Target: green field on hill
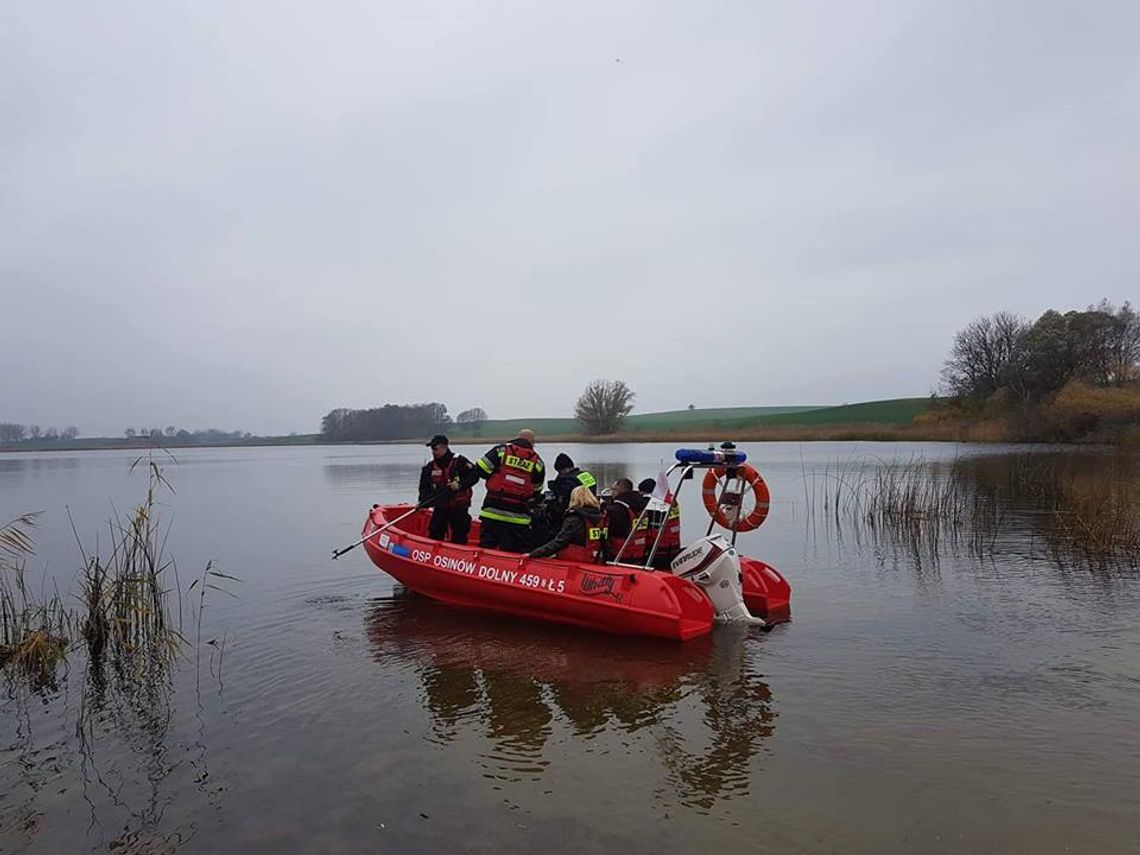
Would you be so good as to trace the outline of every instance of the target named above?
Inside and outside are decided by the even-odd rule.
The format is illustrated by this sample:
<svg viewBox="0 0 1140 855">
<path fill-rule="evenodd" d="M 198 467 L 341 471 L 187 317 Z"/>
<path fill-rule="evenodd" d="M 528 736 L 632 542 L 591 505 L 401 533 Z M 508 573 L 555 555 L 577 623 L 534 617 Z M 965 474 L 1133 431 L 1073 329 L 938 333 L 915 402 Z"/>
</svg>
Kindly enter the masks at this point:
<svg viewBox="0 0 1140 855">
<path fill-rule="evenodd" d="M 914 417 L 930 409 L 931 398 L 901 398 L 830 407 L 740 407 L 682 410 L 630 415 L 623 432 L 631 435 L 631 439 L 645 441 L 669 441 L 673 438 L 700 436 L 708 428 L 708 439 L 740 437 L 754 439 L 765 439 L 765 429 L 829 428 L 835 426 L 890 426 L 894 428 L 910 425 Z M 581 435 L 578 423 L 573 418 L 491 419 L 474 432 L 469 426 L 449 425 L 447 432 L 455 443 L 472 444 L 493 443 L 512 437 L 523 427 L 535 429 L 540 441 L 551 436 L 576 437 Z M 71 440 L 47 440 L 25 441 L 6 450 L 45 451 L 151 447 L 147 438 L 88 437 Z M 254 446 L 267 445 L 303 445 L 322 442 L 321 435 L 255 436 L 227 442 L 165 442 L 172 448 L 220 445 Z M 404 442 L 422 442 L 426 437 L 408 437 Z"/>
<path fill-rule="evenodd" d="M 798 406 L 778 407 L 768 406 L 766 407 L 735 407 L 669 411 L 657 413 L 633 414 L 627 420 L 625 429 L 632 431 L 689 428 L 696 428 L 704 426 L 718 426 L 739 420 L 770 417 L 812 411 L 820 407 Z"/>
<path fill-rule="evenodd" d="M 732 407 L 669 411 L 655 413 L 633 414 L 627 418 L 625 432 L 651 430 L 671 430 L 718 426 L 764 416 L 785 415 L 815 409 L 811 407 Z M 516 419 L 489 420 L 475 433 L 467 426 L 453 425 L 448 430 L 457 439 L 470 437 L 496 439 L 513 435 L 520 429 L 529 427 L 540 436 L 574 434 L 581 431 L 575 418 L 522 418 Z"/>
<path fill-rule="evenodd" d="M 753 419 L 743 420 L 740 426 L 806 426 L 872 424 L 882 424 L 899 425 L 908 424 L 918 415 L 929 410 L 932 404 L 931 397 L 893 399 L 845 405 L 792 413 L 768 415 Z"/>
<path fill-rule="evenodd" d="M 682 410 L 630 415 L 623 432 L 629 433 L 686 431 L 704 428 L 758 428 L 766 426 L 805 426 L 875 424 L 901 425 L 910 423 L 914 416 L 929 409 L 931 402 L 929 398 L 903 398 L 830 407 L 737 407 Z M 468 427 L 453 426 L 449 429 L 456 439 L 477 438 L 498 439 L 512 435 L 521 428 L 529 427 L 541 436 L 575 434 L 579 432 L 579 426 L 574 418 L 493 419 L 482 425 L 477 435 Z"/>
</svg>

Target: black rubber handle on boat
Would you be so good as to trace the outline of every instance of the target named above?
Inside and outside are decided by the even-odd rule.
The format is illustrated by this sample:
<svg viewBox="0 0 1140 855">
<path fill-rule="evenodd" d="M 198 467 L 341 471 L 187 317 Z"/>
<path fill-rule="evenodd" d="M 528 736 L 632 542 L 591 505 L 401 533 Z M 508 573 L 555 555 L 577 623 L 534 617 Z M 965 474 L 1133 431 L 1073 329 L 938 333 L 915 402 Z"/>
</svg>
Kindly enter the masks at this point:
<svg viewBox="0 0 1140 855">
<path fill-rule="evenodd" d="M 447 487 L 417 504 L 406 513 L 394 520 L 370 532 L 355 543 L 341 549 L 333 549 L 331 559 L 335 560 L 363 543 L 370 538 L 380 533 L 415 511 L 429 506 L 453 491 Z"/>
</svg>

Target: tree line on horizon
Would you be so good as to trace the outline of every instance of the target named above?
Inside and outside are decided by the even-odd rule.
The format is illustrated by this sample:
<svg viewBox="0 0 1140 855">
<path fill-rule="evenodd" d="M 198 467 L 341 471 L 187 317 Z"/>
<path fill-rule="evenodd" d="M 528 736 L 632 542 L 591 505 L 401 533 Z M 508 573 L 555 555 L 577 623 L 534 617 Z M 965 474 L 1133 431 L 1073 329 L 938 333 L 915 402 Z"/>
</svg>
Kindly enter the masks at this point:
<svg viewBox="0 0 1140 855">
<path fill-rule="evenodd" d="M 453 420 L 443 402 L 412 404 L 389 404 L 367 409 L 336 408 L 322 417 L 319 438 L 324 441 L 339 442 L 358 442 L 398 440 L 456 431 L 463 435 L 480 436 L 483 425 L 489 420 L 486 411 L 480 407 L 463 410 Z M 633 405 L 635 395 L 625 382 L 600 379 L 589 383 L 575 403 L 574 414 L 583 433 L 590 435 L 612 434 L 620 430 Z"/>
<path fill-rule="evenodd" d="M 414 404 L 385 404 L 378 407 L 363 409 L 337 408 L 326 414 L 321 420 L 320 439 L 335 442 L 360 442 L 405 439 L 420 436 L 427 438 L 436 433 L 442 433 L 454 428 L 467 431 L 474 436 L 478 436 L 484 423 L 488 420 L 486 412 L 478 406 L 461 412 L 453 419 L 448 413 L 446 405 L 438 402 Z"/>
<path fill-rule="evenodd" d="M 165 428 L 127 427 L 124 431 L 124 437 L 129 440 L 146 439 L 157 442 L 180 444 L 213 444 L 252 439 L 254 434 L 241 430 L 227 431 L 215 428 L 201 429 L 192 431 L 168 424 Z"/>
<path fill-rule="evenodd" d="M 253 439 L 253 433 L 240 430 L 228 431 L 215 428 L 188 430 L 171 425 L 164 428 L 128 427 L 123 432 L 123 440 L 148 440 L 162 444 L 186 445 L 203 444 L 216 444 Z M 52 427 L 44 429 L 37 425 L 26 425 L 2 421 L 0 425 L 0 442 L 13 444 L 17 443 L 68 442 L 76 440 L 79 436 L 79 428 L 72 426 L 62 429 Z M 110 437 L 96 437 L 101 440 Z"/>
<path fill-rule="evenodd" d="M 44 428 L 39 425 L 26 425 L 8 422 L 2 422 L 0 426 L 0 442 L 13 443 L 25 441 L 71 441 L 77 438 L 79 434 L 78 428 L 74 426 L 69 426 L 63 429 L 52 427 Z"/>
</svg>

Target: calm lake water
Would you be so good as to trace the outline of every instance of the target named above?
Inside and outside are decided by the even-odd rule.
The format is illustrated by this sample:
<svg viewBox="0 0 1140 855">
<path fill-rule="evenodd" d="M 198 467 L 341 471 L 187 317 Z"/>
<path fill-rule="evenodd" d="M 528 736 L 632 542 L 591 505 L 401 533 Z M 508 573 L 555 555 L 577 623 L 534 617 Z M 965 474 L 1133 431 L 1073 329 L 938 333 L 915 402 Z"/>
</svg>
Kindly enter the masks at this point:
<svg viewBox="0 0 1140 855">
<path fill-rule="evenodd" d="M 1000 487 L 1026 449 L 914 444 L 790 443 L 743 446 L 771 486 L 774 508 L 765 526 L 740 538 L 742 549 L 780 568 L 793 587 L 792 621 L 769 631 L 723 629 L 690 644 L 626 639 L 467 613 L 411 596 L 371 565 L 361 549 L 331 563 L 329 551 L 356 539 L 369 504 L 411 499 L 427 449 L 417 446 L 181 450 L 165 472 L 176 492 L 161 499 L 183 594 L 208 560 L 242 581 L 224 584 L 236 597 L 210 590 L 203 616 L 201 656 L 188 646 L 170 692 L 116 694 L 113 686 L 93 691 L 78 653 L 55 689 L 33 694 L 14 686 L 0 703 L 0 851 L 71 852 L 691 852 L 1140 852 L 1140 572 L 1123 560 L 1090 562 L 1062 544 L 1035 496 Z M 87 550 L 107 541 L 106 518 L 137 503 L 146 486 L 129 453 L 0 454 L 0 518 L 41 509 L 28 575 L 46 572 L 72 594 L 81 560 L 66 510 Z M 989 530 L 897 538 L 823 506 L 825 489 L 890 460 L 915 461 L 954 461 L 994 505 Z M 672 445 L 544 446 L 547 462 L 561 449 L 605 480 L 654 476 Z M 1036 449 L 1032 459 L 1069 458 L 1094 478 L 1140 478 L 1136 455 Z M 696 489 L 688 486 L 683 518 L 686 537 L 703 535 L 706 518 Z M 187 598 L 185 634 L 194 642 L 196 610 Z"/>
</svg>

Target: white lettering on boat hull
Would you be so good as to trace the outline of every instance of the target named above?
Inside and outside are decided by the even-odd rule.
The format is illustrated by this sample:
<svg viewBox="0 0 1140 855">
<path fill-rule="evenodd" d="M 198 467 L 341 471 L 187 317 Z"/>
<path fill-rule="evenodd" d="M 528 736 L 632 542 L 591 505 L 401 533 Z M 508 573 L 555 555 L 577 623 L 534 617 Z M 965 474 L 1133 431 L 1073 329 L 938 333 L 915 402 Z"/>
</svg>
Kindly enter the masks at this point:
<svg viewBox="0 0 1140 855">
<path fill-rule="evenodd" d="M 552 578 L 536 573 L 521 573 L 515 570 L 479 564 L 467 559 L 433 553 L 423 549 L 415 549 L 410 551 L 410 559 L 418 563 L 429 565 L 435 568 L 498 583 L 518 586 L 533 590 L 539 590 L 559 594 L 564 593 L 566 589 L 566 580 Z"/>
</svg>

